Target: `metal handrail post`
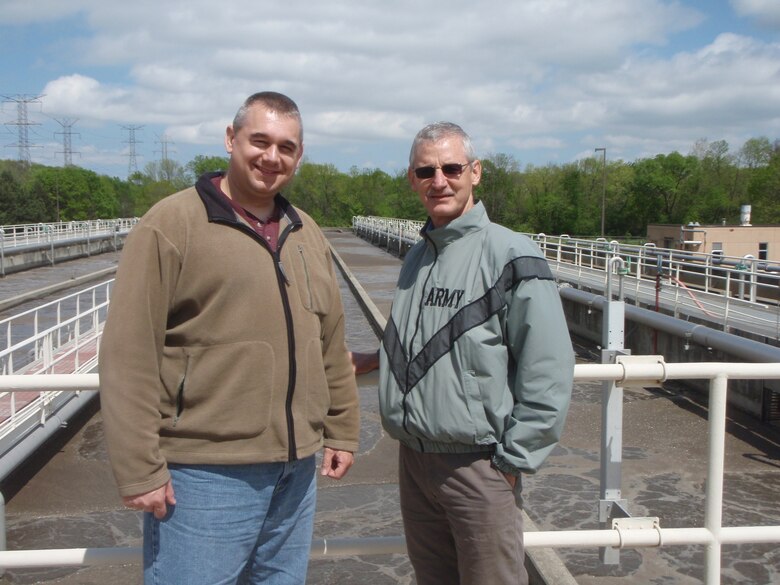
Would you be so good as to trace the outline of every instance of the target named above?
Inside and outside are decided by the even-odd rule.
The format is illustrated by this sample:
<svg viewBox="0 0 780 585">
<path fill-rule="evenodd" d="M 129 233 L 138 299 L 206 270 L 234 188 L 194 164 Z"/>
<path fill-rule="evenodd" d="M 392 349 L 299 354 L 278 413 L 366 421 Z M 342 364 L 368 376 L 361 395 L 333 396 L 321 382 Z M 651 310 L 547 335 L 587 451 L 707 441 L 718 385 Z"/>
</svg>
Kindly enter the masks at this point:
<svg viewBox="0 0 780 585">
<path fill-rule="evenodd" d="M 0 276 L 5 277 L 4 251 L 5 243 L 5 230 L 2 228 L 0 228 Z"/>
<path fill-rule="evenodd" d="M 622 386 L 614 380 L 605 379 L 602 383 L 602 416 L 600 454 L 600 494 L 598 511 L 600 528 L 609 528 L 613 519 L 627 516 L 627 501 L 622 498 L 622 452 L 623 402 L 624 394 Z M 618 356 L 631 353 L 624 348 L 625 310 L 622 292 L 623 271 L 618 271 L 619 279 L 619 293 L 618 300 L 614 300 L 612 294 L 612 277 L 615 266 L 624 267 L 624 261 L 620 256 L 614 255 L 606 263 L 606 273 L 607 277 L 605 303 L 602 315 L 602 342 L 601 363 L 606 364 L 615 364 Z M 598 550 L 601 563 L 608 565 L 618 565 L 620 558 L 620 549 L 612 547 L 603 547 Z"/>
<path fill-rule="evenodd" d="M 54 246 L 54 239 L 53 226 L 48 224 L 44 226 L 44 232 L 48 234 L 49 244 L 50 242 L 51 265 L 53 266 L 55 265 Z"/>
<path fill-rule="evenodd" d="M 750 302 L 756 302 L 756 290 L 757 286 L 756 269 L 756 258 L 751 254 L 747 254 L 742 258 L 748 262 L 747 267 L 749 271 L 748 282 L 749 283 L 748 290 L 748 297 Z"/>
<path fill-rule="evenodd" d="M 726 432 L 726 412 L 728 375 L 720 373 L 710 381 L 709 406 L 709 449 L 707 479 L 705 497 L 705 527 L 713 536 L 713 540 L 706 546 L 706 554 L 705 581 L 706 585 L 719 585 L 721 570 L 721 541 L 723 490 L 724 457 Z"/>
<path fill-rule="evenodd" d="M 0 551 L 7 551 L 7 538 L 6 515 L 6 509 L 4 495 L 0 490 Z M 0 576 L 4 575 L 5 569 L 0 565 Z"/>
</svg>

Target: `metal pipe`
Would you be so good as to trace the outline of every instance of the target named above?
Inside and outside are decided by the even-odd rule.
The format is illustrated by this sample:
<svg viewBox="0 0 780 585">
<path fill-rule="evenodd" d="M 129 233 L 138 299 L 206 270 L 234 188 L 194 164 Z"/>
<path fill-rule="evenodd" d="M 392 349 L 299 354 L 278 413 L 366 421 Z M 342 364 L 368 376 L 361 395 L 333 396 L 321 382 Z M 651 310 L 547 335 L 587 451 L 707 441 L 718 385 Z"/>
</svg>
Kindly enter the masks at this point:
<svg viewBox="0 0 780 585">
<path fill-rule="evenodd" d="M 655 528 L 657 529 L 549 531 L 529 532 L 524 533 L 524 547 L 528 549 L 551 548 L 581 548 L 614 547 L 635 548 L 686 545 L 709 545 L 713 540 L 713 534 L 705 528 Z M 136 564 L 141 562 L 141 549 L 137 547 L 107 547 L 13 551 L 0 551 L 0 566 L 10 569 Z M 315 539 L 312 543 L 311 557 L 352 556 L 374 554 L 406 554 L 405 538 L 401 536 L 341 539 Z M 724 527 L 721 532 L 721 544 L 762 543 L 780 542 L 780 526 Z"/>
<path fill-rule="evenodd" d="M 625 310 L 626 319 L 695 342 L 702 346 L 709 347 L 723 351 L 738 358 L 758 362 L 780 362 L 780 348 L 771 346 L 721 331 L 714 330 L 703 325 L 699 325 L 680 320 L 673 317 L 631 305 L 626 305 Z M 561 297 L 567 300 L 595 308 L 604 311 L 605 297 L 569 287 L 562 287 L 560 291 Z"/>
<path fill-rule="evenodd" d="M 0 378 L 0 389 L 7 392 L 49 390 L 69 391 L 88 390 L 96 390 L 100 387 L 98 374 L 93 374 L 62 374 L 30 375 L 21 374 L 5 375 Z"/>
<path fill-rule="evenodd" d="M 667 363 L 660 360 L 654 363 L 578 364 L 574 366 L 574 381 L 613 380 L 620 382 L 642 380 L 653 380 L 662 381 L 674 379 L 713 379 L 721 374 L 736 379 L 763 379 L 780 378 L 780 362 L 743 363 L 729 362 Z M 43 390 L 58 391 L 93 391 L 99 388 L 98 374 L 50 374 L 34 376 L 20 374 L 0 375 L 0 392 L 23 392 Z"/>
<path fill-rule="evenodd" d="M 30 457 L 48 440 L 58 431 L 67 425 L 67 421 L 78 413 L 97 397 L 97 392 L 83 392 L 75 396 L 52 415 L 41 425 L 24 438 L 17 446 L 6 453 L 0 460 L 0 481 L 4 479 L 21 464 Z M 43 376 L 30 376 L 16 375 L 11 377 L 18 378 L 22 377 L 33 378 L 39 378 Z M 0 566 L 4 566 L 1 562 Z"/>
</svg>

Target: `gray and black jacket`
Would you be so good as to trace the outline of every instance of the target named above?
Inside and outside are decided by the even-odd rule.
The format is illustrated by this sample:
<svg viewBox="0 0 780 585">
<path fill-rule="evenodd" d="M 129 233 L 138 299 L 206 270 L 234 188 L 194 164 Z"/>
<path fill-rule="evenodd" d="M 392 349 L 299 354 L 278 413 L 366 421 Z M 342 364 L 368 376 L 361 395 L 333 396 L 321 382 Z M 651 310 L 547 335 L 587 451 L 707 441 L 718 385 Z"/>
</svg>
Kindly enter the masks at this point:
<svg viewBox="0 0 780 585">
<path fill-rule="evenodd" d="M 480 202 L 474 208 L 445 226 L 433 230 L 429 221 L 423 230 L 423 239 L 408 252 L 401 270 L 391 312 L 380 349 L 380 407 L 385 431 L 407 446 L 421 452 L 491 452 L 494 464 L 502 471 L 514 474 L 535 472 L 559 440 L 570 399 L 573 374 L 574 356 L 557 287 L 547 262 L 531 239 L 491 222 Z"/>
</svg>

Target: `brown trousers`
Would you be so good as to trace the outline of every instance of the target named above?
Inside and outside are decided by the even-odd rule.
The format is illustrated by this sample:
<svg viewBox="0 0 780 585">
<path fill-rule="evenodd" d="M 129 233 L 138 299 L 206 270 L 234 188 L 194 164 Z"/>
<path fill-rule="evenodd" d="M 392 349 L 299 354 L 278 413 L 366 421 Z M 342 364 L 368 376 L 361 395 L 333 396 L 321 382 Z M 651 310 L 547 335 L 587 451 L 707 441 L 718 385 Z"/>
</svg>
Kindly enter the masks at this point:
<svg viewBox="0 0 780 585">
<path fill-rule="evenodd" d="M 401 444 L 399 458 L 399 480 L 401 508 L 408 552 L 419 585 L 527 585 L 528 577 L 524 564 L 521 504 L 519 478 L 516 493 L 501 472 L 491 466 L 489 453 L 446 454 L 434 453 L 419 453 Z"/>
</svg>

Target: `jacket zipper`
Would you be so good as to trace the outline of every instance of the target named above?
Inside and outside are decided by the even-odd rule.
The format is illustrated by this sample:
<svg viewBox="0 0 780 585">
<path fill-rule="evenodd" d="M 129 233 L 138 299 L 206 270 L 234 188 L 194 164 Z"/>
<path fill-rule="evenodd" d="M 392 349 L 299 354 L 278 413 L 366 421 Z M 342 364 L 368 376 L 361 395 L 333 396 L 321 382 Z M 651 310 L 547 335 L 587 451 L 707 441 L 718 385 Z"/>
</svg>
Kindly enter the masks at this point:
<svg viewBox="0 0 780 585">
<path fill-rule="evenodd" d="M 288 235 L 296 227 L 290 224 L 283 231 L 279 237 L 274 257 L 277 268 L 277 275 L 285 316 L 285 320 L 288 333 L 288 345 L 289 365 L 288 386 L 285 404 L 285 414 L 287 419 L 288 437 L 288 461 L 297 461 L 297 449 L 295 437 L 294 421 L 292 411 L 292 404 L 297 374 L 297 364 L 295 358 L 295 343 L 293 323 L 289 300 L 285 285 L 290 283 L 286 275 L 281 260 L 281 249 Z"/>
<path fill-rule="evenodd" d="M 408 425 L 408 418 L 407 397 L 410 391 L 409 384 L 410 369 L 414 354 L 413 349 L 414 340 L 419 331 L 425 294 L 424 292 L 433 270 L 438 260 L 438 250 L 434 242 L 425 233 L 424 236 L 433 249 L 434 253 L 434 258 L 427 276 L 423 285 L 417 314 L 415 324 L 415 330 L 409 342 L 409 346 L 408 350 L 409 360 L 406 367 L 406 372 L 405 389 L 402 402 L 403 410 L 403 428 L 410 436 L 414 436 L 409 432 Z M 423 443 L 421 437 L 414 437 L 417 439 L 421 452 L 425 452 Z"/>
<path fill-rule="evenodd" d="M 288 224 L 279 235 L 276 251 L 271 250 L 270 245 L 252 229 L 243 223 L 225 218 L 214 218 L 218 222 L 233 226 L 243 231 L 260 243 L 271 255 L 274 261 L 275 272 L 283 306 L 288 342 L 289 369 L 288 382 L 285 404 L 285 415 L 287 424 L 288 444 L 288 461 L 297 461 L 297 447 L 295 439 L 295 428 L 292 410 L 292 405 L 297 375 L 297 365 L 295 357 L 295 343 L 292 314 L 288 295 L 285 287 L 290 283 L 281 260 L 281 251 L 284 243 L 291 232 L 298 228 L 300 224 Z"/>
</svg>

